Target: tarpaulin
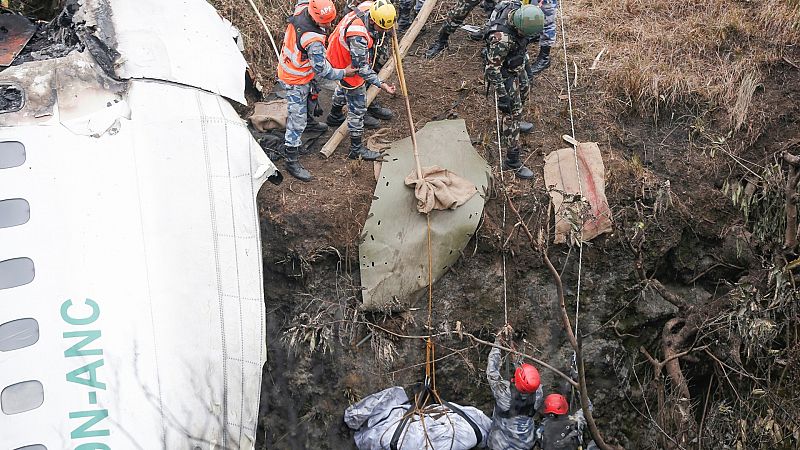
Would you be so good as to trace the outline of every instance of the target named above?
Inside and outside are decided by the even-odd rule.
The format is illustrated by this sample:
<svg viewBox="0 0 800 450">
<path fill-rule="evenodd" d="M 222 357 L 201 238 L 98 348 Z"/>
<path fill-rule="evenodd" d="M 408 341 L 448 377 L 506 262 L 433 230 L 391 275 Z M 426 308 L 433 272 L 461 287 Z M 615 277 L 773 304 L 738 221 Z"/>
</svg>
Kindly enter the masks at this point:
<svg viewBox="0 0 800 450">
<path fill-rule="evenodd" d="M 405 186 L 405 177 L 416 169 L 410 137 L 393 143 L 385 155 L 377 181 L 373 201 L 363 229 L 359 253 L 361 283 L 364 287 L 363 304 L 366 309 L 377 309 L 409 302 L 410 298 L 428 285 L 428 264 L 427 217 L 418 212 L 415 191 Z M 444 167 L 464 178 L 477 188 L 478 193 L 456 209 L 430 212 L 430 218 L 434 283 L 456 261 L 474 233 L 482 216 L 485 193 L 490 181 L 490 170 L 488 164 L 473 148 L 463 120 L 428 122 L 416 135 L 423 165 Z"/>
<path fill-rule="evenodd" d="M 394 441 L 396 450 L 417 450 L 421 449 L 440 450 L 466 450 L 485 447 L 486 437 L 491 426 L 491 419 L 478 409 L 470 406 L 463 406 L 453 403 L 428 405 L 425 409 L 429 414 L 412 413 L 407 421 L 402 421 L 412 407 L 403 388 L 395 386 L 369 396 L 346 409 L 344 417 L 345 423 L 352 429 L 357 430 L 354 437 L 358 450 L 390 450 Z"/>
</svg>

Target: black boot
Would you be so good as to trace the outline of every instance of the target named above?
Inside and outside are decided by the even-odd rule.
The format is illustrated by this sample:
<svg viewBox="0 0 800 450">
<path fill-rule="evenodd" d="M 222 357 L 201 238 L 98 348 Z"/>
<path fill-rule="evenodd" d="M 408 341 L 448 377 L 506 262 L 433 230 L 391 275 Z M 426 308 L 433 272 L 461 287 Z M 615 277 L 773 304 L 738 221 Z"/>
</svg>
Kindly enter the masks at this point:
<svg viewBox="0 0 800 450">
<path fill-rule="evenodd" d="M 307 182 L 312 180 L 312 176 L 309 171 L 302 167 L 299 161 L 299 147 L 293 147 L 285 146 L 286 160 L 286 167 L 288 172 L 294 177 L 302 181 Z"/>
<path fill-rule="evenodd" d="M 393 112 L 388 108 L 384 107 L 375 99 L 370 105 L 367 110 L 370 115 L 378 119 L 383 120 L 390 120 L 394 118 Z"/>
<path fill-rule="evenodd" d="M 520 150 L 518 146 L 517 148 L 512 149 L 507 152 L 506 159 L 503 164 L 503 168 L 506 170 L 514 170 L 516 177 L 523 179 L 530 179 L 534 178 L 534 173 L 530 169 L 523 165 L 520 159 Z"/>
<path fill-rule="evenodd" d="M 333 127 L 337 127 L 343 123 L 346 118 L 346 114 L 343 110 L 344 106 L 340 106 L 332 105 L 331 110 L 326 119 L 326 125 Z"/>
<path fill-rule="evenodd" d="M 448 47 L 449 34 L 444 25 L 440 30 L 437 38 L 434 42 L 425 53 L 425 57 L 429 59 L 434 57 L 446 48 Z"/>
<path fill-rule="evenodd" d="M 397 26 L 399 33 L 404 33 L 410 26 L 413 20 L 411 14 L 412 9 L 410 5 L 405 7 L 400 7 L 398 17 Z"/>
<path fill-rule="evenodd" d="M 380 158 L 382 154 L 370 150 L 362 144 L 362 136 L 351 136 L 351 141 L 350 150 L 348 158 L 353 159 L 361 159 L 369 161 L 374 161 Z"/>
<path fill-rule="evenodd" d="M 550 66 L 551 61 L 550 58 L 550 51 L 551 47 L 545 46 L 539 48 L 540 49 L 538 56 L 536 60 L 531 67 L 530 75 L 535 75 L 541 72 Z"/>
<path fill-rule="evenodd" d="M 377 129 L 380 127 L 380 123 L 379 119 L 378 119 L 367 113 L 365 113 L 363 119 L 364 129 Z"/>
<path fill-rule="evenodd" d="M 324 124 L 326 123 L 319 122 L 311 118 L 309 118 L 306 126 L 305 131 L 312 132 L 317 132 L 322 133 L 328 130 L 328 125 Z"/>
<path fill-rule="evenodd" d="M 520 121 L 519 123 L 520 133 L 527 134 L 528 134 L 532 133 L 534 129 L 534 125 L 532 123 L 524 121 Z"/>
</svg>

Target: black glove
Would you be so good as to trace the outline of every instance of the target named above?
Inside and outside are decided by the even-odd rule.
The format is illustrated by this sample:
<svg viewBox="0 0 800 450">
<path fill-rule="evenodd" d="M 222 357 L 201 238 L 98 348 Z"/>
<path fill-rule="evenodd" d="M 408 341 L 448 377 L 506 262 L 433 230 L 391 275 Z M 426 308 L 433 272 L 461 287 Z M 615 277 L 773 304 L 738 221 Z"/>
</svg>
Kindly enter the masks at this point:
<svg viewBox="0 0 800 450">
<path fill-rule="evenodd" d="M 506 114 L 511 114 L 511 98 L 506 95 L 505 95 L 498 97 L 498 110 Z"/>
<path fill-rule="evenodd" d="M 314 117 L 318 117 L 323 114 L 323 110 L 318 99 L 318 94 L 309 94 L 310 102 L 310 109 Z"/>
</svg>

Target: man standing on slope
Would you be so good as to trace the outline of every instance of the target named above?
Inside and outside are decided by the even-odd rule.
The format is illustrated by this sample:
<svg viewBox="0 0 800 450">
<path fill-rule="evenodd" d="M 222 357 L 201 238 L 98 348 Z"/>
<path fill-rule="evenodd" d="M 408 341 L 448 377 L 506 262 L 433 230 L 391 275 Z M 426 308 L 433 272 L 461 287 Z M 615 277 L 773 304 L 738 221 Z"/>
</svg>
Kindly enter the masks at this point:
<svg viewBox="0 0 800 450">
<path fill-rule="evenodd" d="M 327 56 L 333 67 L 345 67 L 352 65 L 358 72 L 354 75 L 343 78 L 335 89 L 330 113 L 326 121 L 330 125 L 338 125 L 344 122 L 345 116 L 342 110 L 346 103 L 348 109 L 347 120 L 351 143 L 348 157 L 352 159 L 376 160 L 380 157 L 379 153 L 370 150 L 363 145 L 362 140 L 364 125 L 364 116 L 367 110 L 366 83 L 375 86 L 392 95 L 397 90 L 393 85 L 381 81 L 369 63 L 369 50 L 373 47 L 375 39 L 379 33 L 391 30 L 396 18 L 396 11 L 390 0 L 376 0 L 368 11 L 355 10 L 345 15 L 333 31 L 327 51 Z"/>
<path fill-rule="evenodd" d="M 487 442 L 488 447 L 493 450 L 528 450 L 532 448 L 535 441 L 535 433 L 536 429 L 534 417 L 542 402 L 543 397 L 538 370 L 532 365 L 525 363 L 516 369 L 513 380 L 509 381 L 503 379 L 499 371 L 501 360 L 500 348 L 494 347 L 489 354 L 486 372 L 487 378 L 496 402 L 492 417 L 492 423 Z M 513 331 L 509 324 L 497 333 L 496 344 L 507 346 L 511 338 Z"/>
<path fill-rule="evenodd" d="M 520 137 L 520 129 L 523 107 L 527 99 L 530 88 L 530 81 L 524 68 L 527 57 L 527 46 L 531 38 L 542 32 L 544 21 L 544 15 L 538 6 L 524 5 L 518 0 L 505 0 L 498 4 L 491 16 L 486 33 L 485 64 L 485 75 L 488 82 L 494 89 L 498 99 L 498 109 L 502 112 L 501 145 L 506 152 L 506 157 L 502 167 L 507 170 L 513 170 L 518 178 L 529 179 L 534 177 L 533 172 L 522 164 L 520 157 L 521 150 Z M 534 127 L 526 122 L 525 131 L 530 133 Z"/>
<path fill-rule="evenodd" d="M 303 181 L 310 181 L 313 176 L 299 163 L 299 157 L 302 134 L 306 127 L 308 118 L 308 99 L 314 74 L 332 80 L 340 80 L 355 73 L 355 69 L 344 66 L 340 69 L 334 69 L 325 57 L 326 34 L 322 27 L 329 26 L 336 17 L 336 8 L 331 0 L 310 0 L 307 6 L 298 6 L 288 21 L 281 53 L 281 59 L 277 70 L 278 78 L 285 89 L 288 106 L 288 116 L 285 136 L 286 168 L 291 175 Z"/>
</svg>

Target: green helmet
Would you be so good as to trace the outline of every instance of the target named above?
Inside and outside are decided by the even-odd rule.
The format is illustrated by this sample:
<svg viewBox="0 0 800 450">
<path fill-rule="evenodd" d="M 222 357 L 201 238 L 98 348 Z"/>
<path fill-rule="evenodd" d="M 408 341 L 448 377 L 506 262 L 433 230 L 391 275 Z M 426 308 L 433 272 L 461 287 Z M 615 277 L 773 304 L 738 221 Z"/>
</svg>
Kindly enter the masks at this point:
<svg viewBox="0 0 800 450">
<path fill-rule="evenodd" d="M 540 34 L 544 27 L 545 16 L 541 9 L 537 5 L 526 4 L 511 13 L 511 21 L 514 27 L 523 35 L 530 37 Z"/>
</svg>

